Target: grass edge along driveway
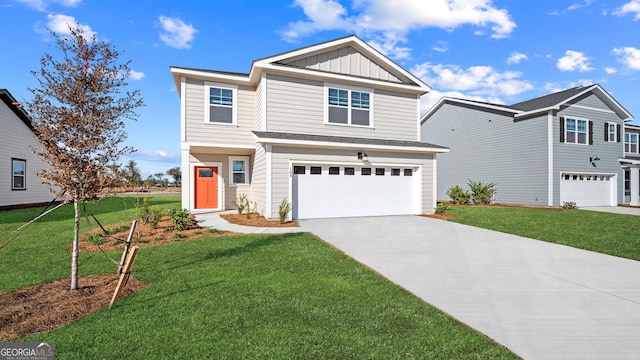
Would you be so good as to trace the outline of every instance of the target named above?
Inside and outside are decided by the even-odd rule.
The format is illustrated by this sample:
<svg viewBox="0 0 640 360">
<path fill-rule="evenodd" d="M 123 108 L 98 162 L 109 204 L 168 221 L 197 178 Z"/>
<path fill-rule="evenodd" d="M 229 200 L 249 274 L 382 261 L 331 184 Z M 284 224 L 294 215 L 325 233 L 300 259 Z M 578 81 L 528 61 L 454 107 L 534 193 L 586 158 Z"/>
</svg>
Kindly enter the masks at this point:
<svg viewBox="0 0 640 360">
<path fill-rule="evenodd" d="M 640 216 L 617 214 L 583 210 L 565 210 L 559 209 L 471 206 L 451 206 L 449 213 L 463 217 L 449 220 L 459 223 L 507 233 L 611 255 L 640 261 Z"/>
<path fill-rule="evenodd" d="M 513 353 L 412 295 L 309 234 L 284 234 L 280 235 L 251 235 L 207 238 L 140 249 L 132 275 L 138 279 L 151 283 L 150 287 L 115 304 L 112 310 L 103 309 L 61 328 L 22 341 L 54 341 L 57 359 L 112 358 L 306 358 L 340 359 L 345 358 L 456 358 L 460 359 L 517 358 Z M 39 262 L 44 251 L 49 255 L 37 278 L 68 277 L 68 238 L 58 239 L 54 231 L 47 236 L 29 237 L 9 246 L 13 250 L 3 254 L 16 265 L 26 262 Z M 81 275 L 110 272 L 112 264 L 97 254 L 81 258 Z M 19 288 L 37 280 L 29 276 L 12 285 Z M 16 251 L 27 244 L 42 251 Z M 0 272 L 0 284 L 13 275 Z M 65 247 L 65 251 L 52 251 L 53 247 Z M 114 214 L 109 222 L 120 221 Z M 55 227 L 51 222 L 44 227 Z M 71 219 L 58 219 L 70 223 Z"/>
</svg>

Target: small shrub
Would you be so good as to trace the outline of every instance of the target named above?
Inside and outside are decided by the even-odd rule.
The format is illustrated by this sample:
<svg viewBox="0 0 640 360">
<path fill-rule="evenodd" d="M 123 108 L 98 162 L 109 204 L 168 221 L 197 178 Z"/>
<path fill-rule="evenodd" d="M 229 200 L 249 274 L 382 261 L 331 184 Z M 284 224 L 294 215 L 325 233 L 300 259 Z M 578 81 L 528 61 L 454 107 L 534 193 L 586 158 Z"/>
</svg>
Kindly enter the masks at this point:
<svg viewBox="0 0 640 360">
<path fill-rule="evenodd" d="M 218 231 L 218 229 L 214 228 L 210 228 L 206 231 L 209 233 L 217 233 Z"/>
<path fill-rule="evenodd" d="M 88 241 L 93 244 L 96 245 L 102 245 L 104 241 L 104 234 L 100 232 L 96 232 L 98 233 L 93 233 L 89 236 Z"/>
<path fill-rule="evenodd" d="M 125 230 L 130 229 L 130 226 L 128 225 L 120 225 L 114 228 L 108 229 L 106 231 L 107 236 L 108 235 L 112 235 Z"/>
<path fill-rule="evenodd" d="M 291 204 L 285 197 L 279 206 L 279 220 L 281 224 L 285 224 L 288 214 L 291 210 Z"/>
<path fill-rule="evenodd" d="M 448 212 L 449 208 L 449 206 L 447 203 L 443 202 L 438 202 L 434 210 L 436 214 L 440 215 L 444 215 Z"/>
<path fill-rule="evenodd" d="M 562 208 L 565 209 L 578 209 L 578 207 L 576 203 L 574 202 L 563 202 Z"/>
<path fill-rule="evenodd" d="M 454 204 L 459 205 L 463 205 L 468 203 L 471 198 L 471 194 L 469 192 L 458 185 L 455 185 L 455 186 L 448 189 L 446 193 L 450 198 L 453 202 Z"/>
<path fill-rule="evenodd" d="M 154 237 L 153 240 L 156 241 L 164 240 L 165 239 L 164 236 L 160 235 L 158 235 Z"/>
<path fill-rule="evenodd" d="M 147 240 L 141 237 L 137 237 L 132 241 L 135 243 L 146 243 L 147 241 Z"/>
<path fill-rule="evenodd" d="M 190 218 L 190 214 L 186 208 L 182 210 L 172 210 L 170 214 L 170 218 L 173 223 L 176 230 L 180 231 L 188 229 L 190 226 L 195 225 L 195 221 Z"/>
<path fill-rule="evenodd" d="M 238 212 L 238 214 L 243 214 L 246 209 L 249 213 L 250 211 L 250 204 L 246 194 L 242 194 L 232 200 L 232 204 L 234 207 Z"/>
<path fill-rule="evenodd" d="M 186 235 L 183 234 L 179 232 L 175 232 L 177 233 L 174 233 L 172 237 L 178 239 L 186 238 Z"/>
<path fill-rule="evenodd" d="M 151 207 L 149 210 L 148 217 L 147 215 L 146 223 L 150 224 L 151 228 L 153 229 L 157 229 L 160 221 L 162 219 L 163 213 L 162 209 L 161 209 L 157 207 Z"/>
<path fill-rule="evenodd" d="M 151 209 L 150 204 L 149 198 L 146 198 L 146 197 L 142 199 L 142 203 L 141 205 L 138 201 L 136 204 L 138 208 L 138 218 L 142 221 L 146 223 L 148 223 L 148 221 Z"/>
<path fill-rule="evenodd" d="M 469 179 L 468 184 L 471 191 L 471 196 L 475 204 L 489 204 L 496 192 L 495 187 L 496 184 L 492 182 L 483 184 L 482 182 L 476 182 Z"/>
</svg>

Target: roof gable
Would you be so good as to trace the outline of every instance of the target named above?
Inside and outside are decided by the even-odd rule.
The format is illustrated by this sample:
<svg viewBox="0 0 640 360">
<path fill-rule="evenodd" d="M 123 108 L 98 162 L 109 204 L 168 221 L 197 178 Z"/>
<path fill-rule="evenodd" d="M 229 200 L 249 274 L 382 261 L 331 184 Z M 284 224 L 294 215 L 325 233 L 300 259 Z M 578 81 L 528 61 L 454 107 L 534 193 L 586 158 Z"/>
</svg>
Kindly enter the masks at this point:
<svg viewBox="0 0 640 360">
<path fill-rule="evenodd" d="M 29 116 L 19 103 L 12 95 L 7 89 L 0 89 L 0 98 L 17 117 L 32 131 L 34 130 L 31 120 Z"/>
</svg>

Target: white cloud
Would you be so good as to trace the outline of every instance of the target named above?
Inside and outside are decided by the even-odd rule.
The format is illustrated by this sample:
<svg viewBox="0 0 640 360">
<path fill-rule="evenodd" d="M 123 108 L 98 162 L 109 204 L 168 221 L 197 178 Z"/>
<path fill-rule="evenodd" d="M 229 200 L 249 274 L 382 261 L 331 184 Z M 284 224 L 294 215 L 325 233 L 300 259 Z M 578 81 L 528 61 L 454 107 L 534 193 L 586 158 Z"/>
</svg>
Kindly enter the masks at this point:
<svg viewBox="0 0 640 360">
<path fill-rule="evenodd" d="M 613 15 L 623 16 L 629 14 L 634 14 L 634 20 L 640 20 L 640 0 L 632 0 L 627 3 L 626 3 L 620 8 L 617 11 L 613 12 Z"/>
<path fill-rule="evenodd" d="M 159 20 L 161 25 L 162 31 L 159 36 L 162 41 L 168 46 L 180 49 L 187 49 L 191 47 L 191 42 L 194 40 L 195 34 L 199 31 L 190 24 L 186 24 L 180 18 L 172 18 L 163 16 L 159 16 Z"/>
<path fill-rule="evenodd" d="M 66 15 L 60 14 L 47 14 L 47 23 L 46 27 L 50 30 L 54 32 L 63 36 L 71 36 L 69 27 L 78 27 L 83 30 L 83 36 L 86 40 L 90 40 L 96 33 L 91 30 L 90 26 L 86 25 L 79 24 L 74 17 Z"/>
<path fill-rule="evenodd" d="M 496 103 L 502 103 L 500 98 L 505 96 L 511 97 L 534 88 L 529 82 L 519 79 L 522 73 L 510 71 L 500 72 L 489 66 L 473 66 L 463 69 L 455 65 L 432 64 L 427 62 L 414 67 L 411 72 L 440 91 L 433 91 L 421 98 L 421 110 L 425 111 L 443 96 L 449 96 Z"/>
<path fill-rule="evenodd" d="M 565 52 L 565 56 L 558 59 L 557 64 L 558 69 L 562 71 L 578 71 L 583 72 L 593 70 L 589 65 L 589 58 L 582 53 L 576 51 L 568 50 Z"/>
<path fill-rule="evenodd" d="M 524 60 L 528 60 L 528 56 L 525 54 L 520 53 L 516 52 L 513 52 L 509 57 L 507 60 L 507 63 L 510 64 L 518 64 L 522 61 Z"/>
<path fill-rule="evenodd" d="M 140 80 L 146 75 L 142 72 L 140 72 L 133 70 L 131 70 L 130 69 L 128 78 L 135 81 L 136 80 Z"/>
<path fill-rule="evenodd" d="M 580 86 L 588 86 L 592 85 L 597 82 L 593 80 L 589 79 L 580 79 L 573 82 L 561 83 L 553 82 L 545 83 L 544 88 L 547 93 L 553 93 Z"/>
<path fill-rule="evenodd" d="M 460 26 L 470 24 L 481 28 L 490 29 L 494 38 L 502 38 L 508 36 L 516 27 L 507 10 L 494 7 L 491 0 L 433 0 L 429 1 L 417 0 L 351 0 L 352 15 L 340 2 L 333 0 L 295 0 L 294 5 L 302 8 L 308 19 L 289 23 L 282 33 L 283 38 L 288 41 L 294 41 L 302 37 L 325 30 L 341 30 L 358 33 L 374 39 L 374 43 L 386 53 L 406 58 L 410 49 L 399 45 L 407 42 L 406 34 L 413 30 L 430 27 L 438 27 L 450 31 Z"/>
<path fill-rule="evenodd" d="M 610 74 L 615 74 L 617 73 L 617 69 L 616 69 L 612 67 L 605 67 L 605 71 L 606 73 L 612 75 Z"/>
<path fill-rule="evenodd" d="M 629 69 L 636 70 L 640 70 L 640 49 L 635 48 L 631 47 L 626 47 L 622 48 L 614 48 L 613 53 L 619 56 L 618 61 L 626 65 Z"/>
<path fill-rule="evenodd" d="M 64 7 L 74 7 L 78 5 L 82 0 L 15 0 L 33 9 L 40 11 L 46 11 L 49 6 L 54 5 L 60 5 Z"/>
<path fill-rule="evenodd" d="M 594 0 L 585 0 L 584 3 L 578 3 L 570 5 L 567 10 L 571 11 L 579 9 L 584 7 L 588 7 Z"/>
<path fill-rule="evenodd" d="M 435 45 L 431 46 L 434 51 L 441 52 L 447 52 L 448 50 L 448 42 L 444 41 L 438 41 Z"/>
</svg>

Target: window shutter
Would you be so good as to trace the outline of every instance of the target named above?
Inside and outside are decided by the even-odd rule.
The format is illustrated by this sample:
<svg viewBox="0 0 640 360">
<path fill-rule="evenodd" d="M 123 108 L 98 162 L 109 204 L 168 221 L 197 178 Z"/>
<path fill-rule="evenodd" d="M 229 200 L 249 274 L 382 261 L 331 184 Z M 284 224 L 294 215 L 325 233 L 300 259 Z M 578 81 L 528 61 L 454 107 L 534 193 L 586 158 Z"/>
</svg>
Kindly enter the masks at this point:
<svg viewBox="0 0 640 360">
<path fill-rule="evenodd" d="M 559 126 L 560 128 L 559 132 L 560 134 L 560 142 L 563 143 L 565 142 L 565 121 L 564 117 L 561 117 L 559 118 L 560 122 Z"/>
<path fill-rule="evenodd" d="M 617 130 L 616 135 L 617 133 L 617 138 L 616 140 L 619 144 L 621 141 L 621 125 L 619 124 L 617 124 Z"/>
<path fill-rule="evenodd" d="M 610 140 L 609 137 L 609 124 L 610 123 L 606 122 L 604 124 L 604 141 L 606 142 Z"/>
<path fill-rule="evenodd" d="M 589 145 L 593 145 L 593 122 L 591 121 L 588 122 L 589 130 L 588 128 L 589 136 Z"/>
</svg>

